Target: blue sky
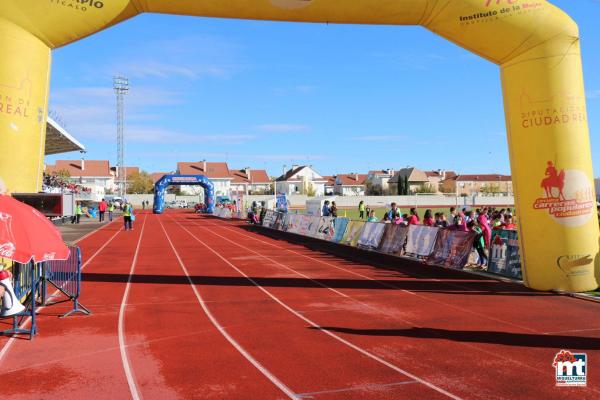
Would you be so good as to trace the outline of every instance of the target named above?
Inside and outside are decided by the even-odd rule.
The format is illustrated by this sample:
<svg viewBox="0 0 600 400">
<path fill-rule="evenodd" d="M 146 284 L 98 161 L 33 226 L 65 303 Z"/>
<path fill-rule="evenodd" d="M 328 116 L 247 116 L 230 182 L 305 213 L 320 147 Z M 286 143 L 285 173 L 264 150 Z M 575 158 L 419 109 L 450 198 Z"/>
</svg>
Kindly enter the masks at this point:
<svg viewBox="0 0 600 400">
<path fill-rule="evenodd" d="M 115 98 L 112 89 L 112 76 L 119 73 L 130 77 L 131 91 L 126 98 L 126 163 L 150 172 L 175 170 L 177 161 L 227 161 L 231 168 L 266 168 L 271 175 L 281 174 L 283 165 L 311 164 L 323 175 L 412 165 L 425 169 L 451 169 L 463 173 L 510 173 L 498 67 L 419 27 L 408 27 L 302 24 L 200 18 L 146 14 L 140 16 L 81 41 L 54 51 L 50 103 L 50 110 L 62 120 L 70 132 L 87 146 L 87 158 L 116 160 Z M 600 127 L 600 0 L 556 0 L 552 2 L 567 11 L 580 26 L 595 174 L 600 176 L 600 142 L 596 133 Z M 46 158 L 49 163 L 58 158 L 79 158 L 78 152 Z M 476 151 L 475 143 L 483 143 L 486 151 Z"/>
</svg>

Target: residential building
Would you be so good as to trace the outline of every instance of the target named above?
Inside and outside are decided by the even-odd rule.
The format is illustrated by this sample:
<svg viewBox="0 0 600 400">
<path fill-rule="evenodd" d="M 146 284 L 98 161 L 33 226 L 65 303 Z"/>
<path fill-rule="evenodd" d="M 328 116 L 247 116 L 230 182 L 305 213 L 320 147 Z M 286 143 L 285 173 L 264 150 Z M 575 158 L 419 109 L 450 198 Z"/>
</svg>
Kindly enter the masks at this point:
<svg viewBox="0 0 600 400">
<path fill-rule="evenodd" d="M 334 175 L 332 176 L 323 176 L 323 177 L 326 181 L 324 188 L 325 194 L 326 196 L 330 196 L 334 195 L 335 190 L 335 186 L 336 176 Z"/>
<path fill-rule="evenodd" d="M 441 182 L 442 190 L 447 193 L 454 193 L 458 196 L 467 196 L 484 193 L 495 194 L 495 193 L 511 195 L 513 191 L 511 176 L 509 175 L 493 174 L 479 174 L 477 175 L 458 175 L 445 180 Z"/>
<path fill-rule="evenodd" d="M 310 166 L 303 166 L 293 165 L 292 168 L 276 179 L 276 185 L 277 193 L 284 193 L 289 195 L 294 194 L 305 194 L 313 192 L 315 196 L 323 196 L 325 193 L 325 185 L 327 181 L 324 177 L 320 175 Z"/>
<path fill-rule="evenodd" d="M 336 177 L 334 194 L 345 196 L 364 196 L 366 192 L 366 185 L 368 174 L 349 173 L 351 174 L 338 174 Z"/>
<path fill-rule="evenodd" d="M 393 177 L 395 173 L 395 169 L 385 169 L 383 170 L 379 170 L 369 171 L 367 179 L 367 188 L 368 194 L 372 194 L 376 195 L 385 194 L 390 192 L 389 187 L 389 180 Z"/>
<path fill-rule="evenodd" d="M 59 173 L 64 172 L 68 174 L 70 182 L 90 189 L 90 194 L 86 196 L 91 200 L 101 200 L 107 191 L 110 192 L 115 190 L 115 184 L 114 177 L 110 170 L 109 160 L 82 160 L 57 160 L 54 165 L 46 165 L 45 172 L 47 174 Z"/>
<path fill-rule="evenodd" d="M 111 174 L 113 175 L 115 185 L 118 189 L 124 182 L 127 182 L 132 175 L 141 173 L 139 167 L 127 166 L 123 168 L 114 167 L 110 167 Z M 124 179 L 125 174 L 127 175 L 127 179 Z"/>
<path fill-rule="evenodd" d="M 439 169 L 438 170 L 424 171 L 428 179 L 428 183 L 436 192 L 440 192 L 440 183 L 444 180 L 457 176 L 457 174 L 453 171 L 447 171 Z"/>
<path fill-rule="evenodd" d="M 151 173 L 150 175 L 154 184 L 159 180 L 165 175 L 171 174 L 171 172 L 154 172 L 156 173 Z"/>
<path fill-rule="evenodd" d="M 229 196 L 230 194 L 232 177 L 230 171 L 226 162 L 208 162 L 204 160 L 203 161 L 193 162 L 177 162 L 177 174 L 192 175 L 203 175 L 209 178 L 214 184 L 215 195 L 220 196 Z M 180 190 L 184 193 L 195 195 L 199 195 L 203 193 L 201 186 L 191 186 L 183 185 Z"/>
<path fill-rule="evenodd" d="M 248 167 L 245 168 L 238 170 L 230 170 L 230 176 L 232 177 L 231 186 L 231 193 L 252 194 L 272 194 L 271 180 L 265 170 L 254 170 Z"/>
<path fill-rule="evenodd" d="M 409 167 L 401 169 L 395 173 L 393 177 L 388 181 L 389 189 L 390 193 L 397 194 L 398 190 L 399 180 L 402 179 L 408 178 L 409 192 L 412 193 L 419 191 L 423 186 L 428 185 L 430 182 L 425 171 L 418 169 L 414 167 Z"/>
</svg>

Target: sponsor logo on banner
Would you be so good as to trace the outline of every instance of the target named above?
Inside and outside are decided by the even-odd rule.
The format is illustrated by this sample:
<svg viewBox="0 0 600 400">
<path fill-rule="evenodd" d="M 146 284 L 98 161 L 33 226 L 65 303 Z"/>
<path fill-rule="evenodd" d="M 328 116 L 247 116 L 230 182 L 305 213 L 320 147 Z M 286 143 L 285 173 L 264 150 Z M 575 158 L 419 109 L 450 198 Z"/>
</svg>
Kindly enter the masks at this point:
<svg viewBox="0 0 600 400">
<path fill-rule="evenodd" d="M 572 169 L 568 170 L 560 169 L 560 172 L 552 161 L 548 161 L 545 173 L 545 178 L 543 178 L 540 185 L 544 192 L 544 197 L 537 198 L 532 207 L 537 210 L 547 210 L 554 220 L 560 224 L 572 227 L 583 225 L 591 218 L 595 204 L 594 191 L 590 182 L 585 173 L 581 171 Z"/>
<path fill-rule="evenodd" d="M 514 230 L 493 230 L 489 258 L 488 272 L 490 272 L 513 278 L 521 279 L 522 277 L 520 256 L 519 252 L 518 233 Z"/>
<path fill-rule="evenodd" d="M 12 216 L 6 213 L 0 212 L 0 258 L 4 257 L 9 258 L 13 256 L 16 249 L 14 244 L 15 240 L 12 230 Z"/>
<path fill-rule="evenodd" d="M 572 353 L 567 350 L 562 350 L 555 355 L 555 356 L 552 364 L 555 370 L 555 374 L 556 386 L 587 386 L 587 370 L 588 368 L 587 353 Z"/>
<path fill-rule="evenodd" d="M 104 5 L 107 0 L 48 0 L 50 3 L 66 8 L 83 12 L 85 12 L 91 9 L 103 9 Z"/>
<path fill-rule="evenodd" d="M 514 16 L 521 15 L 534 11 L 541 10 L 544 6 L 544 2 L 537 0 L 481 0 L 482 4 L 486 7 L 486 10 L 475 12 L 470 14 L 462 15 L 458 17 L 461 26 L 465 26 L 475 24 L 495 22 L 499 20 Z"/>
<path fill-rule="evenodd" d="M 594 262 L 592 256 L 588 254 L 589 255 L 570 255 L 560 256 L 557 260 L 557 265 L 560 270 L 568 276 L 586 275 L 592 272 L 587 268 L 582 269 L 581 267 L 585 267 L 588 266 Z"/>
<path fill-rule="evenodd" d="M 532 129 L 555 126 L 577 124 L 581 124 L 587 122 L 585 97 L 573 95 L 566 93 L 558 93 L 548 98 L 535 98 L 525 91 L 524 91 L 520 99 L 520 110 L 521 127 L 525 129 Z"/>
</svg>

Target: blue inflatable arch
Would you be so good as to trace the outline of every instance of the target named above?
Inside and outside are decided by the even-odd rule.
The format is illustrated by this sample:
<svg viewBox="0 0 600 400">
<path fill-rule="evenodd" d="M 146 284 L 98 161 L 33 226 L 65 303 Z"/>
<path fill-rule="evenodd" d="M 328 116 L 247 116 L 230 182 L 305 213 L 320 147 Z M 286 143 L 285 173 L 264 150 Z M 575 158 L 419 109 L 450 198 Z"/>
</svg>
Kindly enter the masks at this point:
<svg viewBox="0 0 600 400">
<path fill-rule="evenodd" d="M 214 185 L 210 179 L 202 175 L 165 175 L 156 182 L 154 190 L 154 206 L 153 210 L 155 214 L 160 214 L 164 212 L 165 192 L 168 186 L 173 185 L 199 185 L 203 187 L 204 191 L 205 199 L 204 203 L 206 207 L 205 212 L 208 213 L 213 213 L 214 209 Z"/>
</svg>

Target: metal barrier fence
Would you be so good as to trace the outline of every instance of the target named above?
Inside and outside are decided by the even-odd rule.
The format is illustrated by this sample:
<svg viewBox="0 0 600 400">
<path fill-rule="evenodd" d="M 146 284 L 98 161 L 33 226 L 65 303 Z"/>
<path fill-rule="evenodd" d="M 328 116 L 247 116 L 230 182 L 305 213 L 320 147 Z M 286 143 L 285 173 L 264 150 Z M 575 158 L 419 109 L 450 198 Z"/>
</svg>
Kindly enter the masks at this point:
<svg viewBox="0 0 600 400">
<path fill-rule="evenodd" d="M 1 335 L 11 335 L 22 334 L 29 335 L 30 340 L 37 333 L 36 314 L 36 300 L 38 296 L 39 286 L 42 274 L 42 265 L 31 262 L 27 264 L 13 263 L 12 269 L 13 277 L 13 286 L 16 297 L 25 307 L 25 311 L 13 316 L 12 317 L 12 327 L 4 331 L 0 332 Z M 29 328 L 22 328 L 27 318 L 31 318 Z"/>
<path fill-rule="evenodd" d="M 70 252 L 69 259 L 62 261 L 48 261 L 40 263 L 31 262 L 27 264 L 13 263 L 12 267 L 14 291 L 16 296 L 26 308 L 22 313 L 9 317 L 13 319 L 11 328 L 4 331 L 0 331 L 0 335 L 11 335 L 22 334 L 29 335 L 30 340 L 37 333 L 36 308 L 38 302 L 45 307 L 70 301 L 73 301 L 73 308 L 60 317 L 66 317 L 78 312 L 88 315 L 92 313 L 88 309 L 79 303 L 79 298 L 81 291 L 81 252 L 78 246 L 69 246 Z M 48 295 L 48 284 L 56 288 L 58 292 L 63 294 L 67 298 L 59 301 L 50 302 L 48 301 L 58 293 Z M 27 318 L 31 318 L 29 328 L 23 328 Z"/>
<path fill-rule="evenodd" d="M 66 317 L 78 312 L 88 315 L 92 313 L 88 309 L 79 303 L 79 298 L 81 290 L 81 272 L 82 260 L 80 247 L 75 246 L 69 246 L 70 251 L 70 255 L 68 259 L 63 261 L 50 261 L 43 263 L 43 270 L 44 274 L 43 278 L 42 295 L 44 305 L 51 305 L 69 301 L 73 301 L 73 309 L 60 317 Z M 50 296 L 47 295 L 48 284 L 52 285 L 61 293 L 67 297 L 67 299 L 51 303 L 46 303 Z"/>
</svg>

